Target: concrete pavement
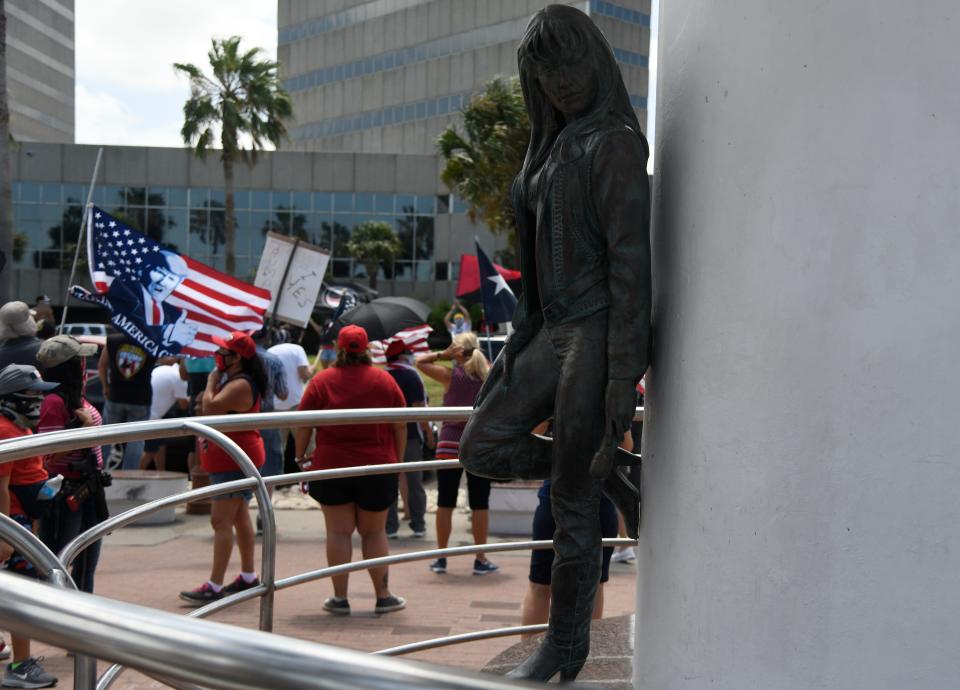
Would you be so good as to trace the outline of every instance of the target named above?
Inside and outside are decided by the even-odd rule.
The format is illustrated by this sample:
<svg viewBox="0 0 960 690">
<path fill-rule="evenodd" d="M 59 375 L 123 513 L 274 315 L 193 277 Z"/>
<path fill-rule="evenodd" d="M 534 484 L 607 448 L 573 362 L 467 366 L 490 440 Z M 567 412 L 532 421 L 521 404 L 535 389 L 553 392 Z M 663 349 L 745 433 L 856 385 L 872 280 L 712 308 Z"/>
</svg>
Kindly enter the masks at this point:
<svg viewBox="0 0 960 690">
<path fill-rule="evenodd" d="M 392 566 L 390 574 L 391 590 L 407 599 L 407 609 L 378 617 L 373 612 L 374 598 L 368 575 L 355 572 L 350 579 L 351 617 L 334 617 L 321 610 L 322 601 L 333 593 L 330 583 L 324 580 L 277 592 L 275 607 L 275 633 L 368 652 L 446 635 L 520 624 L 520 605 L 526 588 L 529 551 L 494 554 L 491 559 L 501 567 L 499 572 L 481 577 L 472 575 L 472 556 L 449 559 L 447 575 L 436 575 L 428 570 L 426 560 Z M 170 525 L 126 528 L 107 537 L 97 574 L 96 592 L 104 596 L 172 612 L 189 612 L 177 596 L 179 591 L 200 585 L 209 575 L 213 535 L 206 516 L 192 516 L 179 509 L 176 522 Z M 277 578 L 282 578 L 325 566 L 323 518 L 310 499 L 280 492 L 274 499 L 278 529 Z M 477 670 L 520 639 L 509 637 L 424 651 L 405 658 Z M 633 565 L 611 564 L 611 579 L 605 589 L 605 618 L 634 612 L 635 572 Z M 61 650 L 35 642 L 34 655 L 45 655 L 44 668 L 60 677 L 60 687 L 72 686 L 72 660 Z M 213 620 L 256 629 L 258 604 L 253 600 L 214 615 Z M 435 548 L 435 534 L 429 517 L 427 539 L 413 539 L 404 524 L 398 540 L 390 542 L 392 553 Z M 452 546 L 471 544 L 468 510 L 456 510 Z M 165 686 L 133 672 L 126 672 L 114 686 L 118 688 L 160 688 Z M 237 574 L 238 559 L 235 551 L 227 580 Z M 355 538 L 354 560 L 360 560 L 359 545 Z M 108 666 L 101 662 L 100 673 Z M 490 541 L 502 541 L 494 535 Z"/>
</svg>

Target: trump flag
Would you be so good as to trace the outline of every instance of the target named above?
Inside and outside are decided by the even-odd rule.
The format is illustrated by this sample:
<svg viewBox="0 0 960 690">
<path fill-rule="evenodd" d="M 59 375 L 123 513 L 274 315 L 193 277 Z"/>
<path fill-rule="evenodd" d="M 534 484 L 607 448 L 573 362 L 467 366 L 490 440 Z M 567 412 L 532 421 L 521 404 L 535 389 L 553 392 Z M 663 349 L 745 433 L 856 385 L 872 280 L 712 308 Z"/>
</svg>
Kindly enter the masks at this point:
<svg viewBox="0 0 960 690">
<path fill-rule="evenodd" d="M 87 237 L 88 263 L 96 294 L 77 286 L 71 288 L 72 295 L 84 301 L 100 305 L 112 313 L 111 324 L 157 357 L 179 354 L 191 356 L 210 356 L 217 350 L 211 336 L 225 337 L 235 330 L 250 332 L 260 329 L 272 298 L 269 291 L 249 285 L 163 246 L 95 206 L 88 208 Z"/>
</svg>

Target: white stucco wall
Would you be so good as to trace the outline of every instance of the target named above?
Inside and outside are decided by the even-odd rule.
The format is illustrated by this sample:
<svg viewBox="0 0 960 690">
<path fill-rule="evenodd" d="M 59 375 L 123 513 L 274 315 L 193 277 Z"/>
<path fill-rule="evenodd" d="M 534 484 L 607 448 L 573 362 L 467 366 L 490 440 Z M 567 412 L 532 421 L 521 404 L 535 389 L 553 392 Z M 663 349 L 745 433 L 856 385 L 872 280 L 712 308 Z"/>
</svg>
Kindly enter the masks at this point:
<svg viewBox="0 0 960 690">
<path fill-rule="evenodd" d="M 641 531 L 636 639 L 636 684 L 639 689 L 939 690 L 960 685 L 960 279 L 960 7 L 956 0 L 831 2 L 662 0 L 660 13 L 654 243 L 656 348 L 649 378 L 644 443 L 644 522 Z"/>
</svg>

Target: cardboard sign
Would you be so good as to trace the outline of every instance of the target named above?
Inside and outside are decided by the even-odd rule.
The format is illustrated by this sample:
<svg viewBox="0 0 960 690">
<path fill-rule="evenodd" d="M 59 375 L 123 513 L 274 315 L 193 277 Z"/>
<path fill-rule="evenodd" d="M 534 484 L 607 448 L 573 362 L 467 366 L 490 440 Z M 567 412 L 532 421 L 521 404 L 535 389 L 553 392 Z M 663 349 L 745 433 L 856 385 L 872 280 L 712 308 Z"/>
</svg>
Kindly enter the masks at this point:
<svg viewBox="0 0 960 690">
<path fill-rule="evenodd" d="M 302 327 L 307 325 L 315 305 L 330 258 L 328 253 L 316 246 L 269 231 L 254 282 L 256 286 L 270 290 L 273 300 L 267 312 L 277 319 Z"/>
</svg>

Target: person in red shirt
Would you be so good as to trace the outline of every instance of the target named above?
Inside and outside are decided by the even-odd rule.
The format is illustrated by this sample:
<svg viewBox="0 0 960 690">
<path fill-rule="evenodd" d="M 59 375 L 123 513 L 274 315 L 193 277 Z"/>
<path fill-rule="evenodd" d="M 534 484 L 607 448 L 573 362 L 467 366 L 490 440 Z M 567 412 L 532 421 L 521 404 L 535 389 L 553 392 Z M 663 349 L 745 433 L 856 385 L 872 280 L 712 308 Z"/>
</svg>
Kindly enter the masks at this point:
<svg viewBox="0 0 960 690">
<path fill-rule="evenodd" d="M 214 552 L 210 579 L 198 588 L 180 593 L 180 598 L 195 605 L 201 605 L 220 599 L 226 594 L 245 590 L 260 585 L 255 569 L 255 533 L 248 509 L 253 490 L 247 489 L 211 497 L 211 524 L 214 530 Z M 267 388 L 267 376 L 251 335 L 236 330 L 225 339 L 215 336 L 211 339 L 219 348 L 215 354 L 215 368 L 208 376 L 206 387 L 200 399 L 197 414 L 206 415 L 259 412 L 263 395 Z M 243 473 L 232 458 L 216 444 L 202 440 L 200 444 L 201 464 L 208 474 L 213 485 L 244 478 Z M 265 462 L 264 444 L 258 430 L 252 429 L 227 433 L 248 456 L 259 469 Z M 241 572 L 230 585 L 222 585 L 233 547 L 234 532 L 241 558 Z"/>
<path fill-rule="evenodd" d="M 363 558 L 368 559 L 388 555 L 386 528 L 387 512 L 398 492 L 397 474 L 391 474 L 316 481 L 310 483 L 310 495 L 321 505 L 327 532 L 326 550 L 328 566 L 351 562 L 353 531 L 360 533 Z M 351 325 L 340 329 L 337 344 L 337 359 L 333 366 L 316 374 L 308 385 L 299 405 L 299 410 L 405 407 L 406 403 L 400 387 L 388 373 L 372 366 L 367 350 L 368 338 L 364 328 Z M 296 461 L 304 471 L 398 462 L 404 455 L 407 437 L 406 422 L 389 424 L 349 424 L 298 429 L 296 433 Z M 392 594 L 388 585 L 388 566 L 368 569 L 377 598 L 375 613 L 387 613 L 405 608 L 405 599 Z M 348 615 L 351 609 L 347 598 L 348 574 L 333 576 L 334 597 L 327 598 L 322 607 L 332 614 Z M 315 450 L 311 458 L 305 455 L 314 430 L 316 434 Z"/>
<path fill-rule="evenodd" d="M 58 384 L 43 382 L 37 369 L 32 366 L 12 364 L 0 369 L 0 440 L 11 439 L 31 435 L 39 419 L 42 393 L 56 388 Z M 39 518 L 42 510 L 48 503 L 49 496 L 38 496 L 44 489 L 48 476 L 41 457 L 36 456 L 0 464 L 0 511 L 28 530 L 32 529 L 34 519 Z M 3 686 L 40 688 L 55 685 L 58 679 L 45 671 L 30 653 L 30 639 L 12 633 L 13 660 L 6 667 L 3 680 Z M 0 542 L 0 563 L 5 562 L 6 571 L 37 579 L 38 573 L 30 562 L 5 542 Z"/>
</svg>

